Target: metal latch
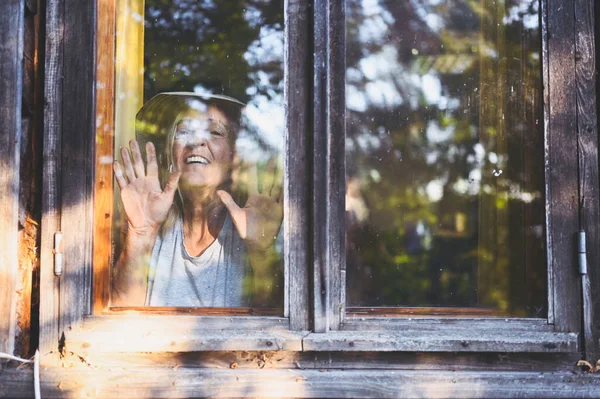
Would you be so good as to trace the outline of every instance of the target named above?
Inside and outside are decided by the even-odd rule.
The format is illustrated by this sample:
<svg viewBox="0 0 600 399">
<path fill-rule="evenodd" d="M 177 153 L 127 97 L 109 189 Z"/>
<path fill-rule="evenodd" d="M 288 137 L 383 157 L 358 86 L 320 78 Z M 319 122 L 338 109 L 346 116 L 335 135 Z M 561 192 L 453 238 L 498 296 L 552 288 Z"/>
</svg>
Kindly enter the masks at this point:
<svg viewBox="0 0 600 399">
<path fill-rule="evenodd" d="M 579 231 L 577 234 L 577 252 L 579 271 L 580 275 L 584 275 L 588 273 L 587 268 L 586 245 L 586 235 L 585 231 Z"/>
<path fill-rule="evenodd" d="M 53 251 L 54 257 L 54 274 L 57 276 L 61 276 L 63 271 L 63 263 L 62 242 L 63 234 L 60 232 L 56 232 L 54 236 L 54 247 Z"/>
</svg>

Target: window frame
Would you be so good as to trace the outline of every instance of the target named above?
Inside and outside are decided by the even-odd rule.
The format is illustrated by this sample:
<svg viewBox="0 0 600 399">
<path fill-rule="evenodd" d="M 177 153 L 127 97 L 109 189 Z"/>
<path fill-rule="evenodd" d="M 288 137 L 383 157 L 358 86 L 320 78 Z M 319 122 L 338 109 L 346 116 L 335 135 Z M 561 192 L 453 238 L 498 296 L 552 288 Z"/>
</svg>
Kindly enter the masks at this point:
<svg viewBox="0 0 600 399">
<path fill-rule="evenodd" d="M 112 351 L 107 343 L 119 338 L 115 325 L 145 325 L 135 333 L 142 339 L 149 334 L 157 334 L 161 339 L 154 351 L 245 350 L 498 352 L 575 352 L 581 349 L 581 314 L 581 288 L 575 260 L 574 234 L 581 227 L 588 229 L 589 264 L 598 261 L 599 226 L 595 94 L 590 94 L 588 71 L 578 67 L 576 48 L 575 8 L 565 8 L 561 0 L 541 0 L 544 91 L 544 119 L 546 146 L 546 190 L 549 306 L 548 319 L 503 319 L 430 317 L 393 319 L 380 317 L 344 318 L 344 192 L 344 117 L 344 74 L 335 73 L 344 69 L 344 4 L 333 0 L 285 1 L 285 41 L 296 45 L 284 48 L 285 71 L 303 71 L 285 74 L 286 111 L 285 244 L 286 279 L 289 309 L 283 317 L 255 316 L 173 316 L 138 311 L 107 315 L 103 306 L 92 308 L 92 264 L 106 261 L 108 247 L 97 246 L 106 226 L 97 220 L 108 219 L 94 194 L 109 189 L 113 178 L 103 162 L 95 140 L 103 135 L 95 117 L 111 112 L 105 107 L 115 96 L 95 81 L 102 67 L 110 67 L 113 55 L 101 46 L 104 36 L 96 31 L 114 15 L 114 1 L 79 2 L 72 0 L 56 0 L 47 2 L 46 25 L 69 29 L 47 29 L 45 54 L 44 179 L 41 263 L 40 347 L 46 352 L 56 350 L 59 341 L 84 351 Z M 64 266 L 61 278 L 54 276 L 53 240 L 56 231 L 62 231 Z M 586 212 L 580 227 L 577 194 L 582 195 Z M 135 352 L 153 349 L 141 343 L 122 349 Z M 189 345 L 178 343 L 184 332 L 193 339 Z M 578 171 L 583 159 L 587 175 L 580 177 Z M 586 350 L 599 352 L 597 348 L 588 343 Z M 585 22 L 586 15 L 582 10 L 577 19 Z M 581 99 L 586 95 L 595 98 L 593 103 Z M 247 329 L 256 329 L 257 335 L 248 336 Z M 582 6 L 591 7 L 590 2 L 579 0 Z M 594 40 L 583 39 L 581 46 Z M 182 324 L 172 330 L 171 323 Z M 589 22 L 582 29 L 590 29 Z"/>
<path fill-rule="evenodd" d="M 423 316 L 419 317 L 345 316 L 345 243 L 344 239 L 345 163 L 345 143 L 345 74 L 338 71 L 345 71 L 345 2 L 316 0 L 314 10 L 315 36 L 314 53 L 323 55 L 322 59 L 314 58 L 315 88 L 314 148 L 315 154 L 313 219 L 326 221 L 314 226 L 314 286 L 324 288 L 314 291 L 314 331 L 303 340 L 306 350 L 369 351 L 395 351 L 402 350 L 431 351 L 538 352 L 555 351 L 574 352 L 583 349 L 581 338 L 583 319 L 577 309 L 582 309 L 581 277 L 577 272 L 575 235 L 581 229 L 589 229 L 594 247 L 598 241 L 597 228 L 590 226 L 590 220 L 598 220 L 597 207 L 590 207 L 589 202 L 595 203 L 598 197 L 597 180 L 579 176 L 579 168 L 589 167 L 590 153 L 577 140 L 594 140 L 595 122 L 590 127 L 589 116 L 585 119 L 587 126 L 578 126 L 577 120 L 595 109 L 587 100 L 582 107 L 583 92 L 593 95 L 573 54 L 586 44 L 566 39 L 576 36 L 575 13 L 577 9 L 578 21 L 583 23 L 585 3 L 568 9 L 558 0 L 540 0 L 543 78 L 544 141 L 546 234 L 548 274 L 548 317 L 543 319 L 448 317 Z M 586 333 L 586 347 L 590 350 L 597 350 L 594 344 Z M 598 254 L 595 248 L 588 258 L 597 259 Z M 588 162 L 581 166 L 582 158 Z"/>
<path fill-rule="evenodd" d="M 159 312 L 141 309 L 114 311 L 108 308 L 109 288 L 109 267 L 112 255 L 110 238 L 113 201 L 112 153 L 114 138 L 114 74 L 116 0 L 97 0 L 83 3 L 67 1 L 48 2 L 46 26 L 68 26 L 67 30 L 53 29 L 47 34 L 45 63 L 46 69 L 45 93 L 50 101 L 45 114 L 45 139 L 48 144 L 45 153 L 45 200 L 50 211 L 45 214 L 41 263 L 40 347 L 47 353 L 64 344 L 85 353 L 106 352 L 241 350 L 269 351 L 280 350 L 301 351 L 301 340 L 308 328 L 308 224 L 302 223 L 307 213 L 309 176 L 304 164 L 308 158 L 308 83 L 309 78 L 307 4 L 299 1 L 287 1 L 284 8 L 285 42 L 298 39 L 298 44 L 284 50 L 285 146 L 284 175 L 284 251 L 286 292 L 283 316 L 249 316 L 253 310 L 225 310 L 216 315 L 208 309 L 164 309 Z M 54 275 L 53 239 L 56 231 L 63 233 L 62 252 L 64 261 L 60 278 Z M 98 292 L 99 301 L 94 301 L 94 290 Z M 304 72 L 290 74 L 289 69 Z M 115 341 L 124 344 L 114 348 Z"/>
</svg>

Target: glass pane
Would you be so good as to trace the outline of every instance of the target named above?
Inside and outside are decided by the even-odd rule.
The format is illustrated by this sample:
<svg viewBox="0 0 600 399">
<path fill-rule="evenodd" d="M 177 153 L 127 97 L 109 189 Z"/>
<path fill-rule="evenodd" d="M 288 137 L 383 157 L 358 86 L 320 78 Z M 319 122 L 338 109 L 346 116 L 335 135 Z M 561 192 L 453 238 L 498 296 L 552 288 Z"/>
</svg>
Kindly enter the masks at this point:
<svg viewBox="0 0 600 399">
<path fill-rule="evenodd" d="M 116 179 L 114 231 L 115 261 L 112 274 L 112 306 L 193 307 L 229 308 L 234 307 L 283 308 L 282 204 L 283 174 L 283 2 L 270 1 L 119 0 L 117 23 L 115 175 Z"/>
<path fill-rule="evenodd" d="M 538 0 L 405 0 L 401 1 L 347 0 L 346 105 L 347 307 L 424 307 L 410 312 L 431 313 L 437 311 L 475 314 L 542 317 L 546 316 L 546 273 L 544 215 L 544 162 L 541 49 Z"/>
</svg>

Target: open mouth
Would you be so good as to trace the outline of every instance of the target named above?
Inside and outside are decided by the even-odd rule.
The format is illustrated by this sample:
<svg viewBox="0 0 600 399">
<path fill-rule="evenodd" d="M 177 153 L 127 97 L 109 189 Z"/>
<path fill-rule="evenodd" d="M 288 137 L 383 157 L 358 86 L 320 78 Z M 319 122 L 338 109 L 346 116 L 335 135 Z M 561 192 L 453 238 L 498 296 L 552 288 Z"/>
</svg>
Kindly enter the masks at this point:
<svg viewBox="0 0 600 399">
<path fill-rule="evenodd" d="M 205 158 L 201 156 L 191 156 L 187 158 L 186 157 L 185 163 L 188 164 L 201 164 L 205 165 L 209 163 L 209 161 Z"/>
</svg>

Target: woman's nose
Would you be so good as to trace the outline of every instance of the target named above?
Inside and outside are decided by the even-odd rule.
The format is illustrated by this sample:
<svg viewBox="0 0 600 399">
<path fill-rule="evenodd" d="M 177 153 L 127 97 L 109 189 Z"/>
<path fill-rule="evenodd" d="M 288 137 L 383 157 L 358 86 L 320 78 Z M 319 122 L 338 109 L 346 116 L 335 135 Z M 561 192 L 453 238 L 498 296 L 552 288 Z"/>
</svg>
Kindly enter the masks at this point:
<svg viewBox="0 0 600 399">
<path fill-rule="evenodd" d="M 199 130 L 201 131 L 196 131 L 192 136 L 189 144 L 195 146 L 205 146 L 210 138 L 210 134 L 206 131 L 204 130 Z"/>
</svg>

